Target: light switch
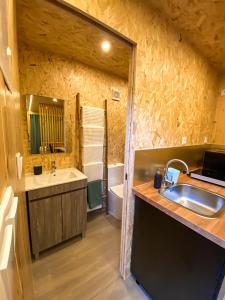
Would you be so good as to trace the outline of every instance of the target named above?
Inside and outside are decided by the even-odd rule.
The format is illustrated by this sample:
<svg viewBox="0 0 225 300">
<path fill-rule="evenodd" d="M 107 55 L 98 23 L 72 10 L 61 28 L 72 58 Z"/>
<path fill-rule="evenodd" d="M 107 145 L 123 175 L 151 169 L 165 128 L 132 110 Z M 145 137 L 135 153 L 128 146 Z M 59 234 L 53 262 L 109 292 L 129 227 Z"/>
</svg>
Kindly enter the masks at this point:
<svg viewBox="0 0 225 300">
<path fill-rule="evenodd" d="M 6 52 L 7 56 L 12 56 L 12 51 L 10 47 L 7 47 Z"/>
</svg>

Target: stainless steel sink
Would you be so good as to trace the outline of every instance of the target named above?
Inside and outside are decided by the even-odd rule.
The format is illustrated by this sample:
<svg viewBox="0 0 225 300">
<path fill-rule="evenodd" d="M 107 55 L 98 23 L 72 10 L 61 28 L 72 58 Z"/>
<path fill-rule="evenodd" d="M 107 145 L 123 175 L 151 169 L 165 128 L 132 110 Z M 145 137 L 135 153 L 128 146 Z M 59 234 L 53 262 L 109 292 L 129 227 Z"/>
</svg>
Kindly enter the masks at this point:
<svg viewBox="0 0 225 300">
<path fill-rule="evenodd" d="M 180 184 L 173 186 L 164 190 L 159 193 L 169 200 L 174 202 L 200 215 L 213 218 L 217 216 L 222 212 L 225 207 L 225 198 L 217 194 L 209 192 L 205 190 L 186 184 Z"/>
</svg>

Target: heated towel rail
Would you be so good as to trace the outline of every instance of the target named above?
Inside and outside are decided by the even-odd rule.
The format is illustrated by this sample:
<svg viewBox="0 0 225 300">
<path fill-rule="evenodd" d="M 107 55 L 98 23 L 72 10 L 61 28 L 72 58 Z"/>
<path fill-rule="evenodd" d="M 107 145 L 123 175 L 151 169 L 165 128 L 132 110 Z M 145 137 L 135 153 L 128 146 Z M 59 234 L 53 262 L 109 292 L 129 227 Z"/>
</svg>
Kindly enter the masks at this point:
<svg viewBox="0 0 225 300">
<path fill-rule="evenodd" d="M 94 107 L 81 106 L 80 96 L 80 92 L 76 96 L 76 133 L 79 152 L 78 153 L 78 169 L 83 172 L 93 180 L 102 177 L 103 187 L 102 189 L 103 193 L 102 195 L 103 203 L 102 207 L 96 207 L 96 209 L 101 209 L 107 213 L 108 213 L 108 130 L 107 99 L 104 100 L 104 109 L 101 109 Z M 89 175 L 87 170 L 91 170 Z M 102 156 L 100 161 L 99 156 Z M 94 178 L 95 174 L 98 177 Z"/>
</svg>

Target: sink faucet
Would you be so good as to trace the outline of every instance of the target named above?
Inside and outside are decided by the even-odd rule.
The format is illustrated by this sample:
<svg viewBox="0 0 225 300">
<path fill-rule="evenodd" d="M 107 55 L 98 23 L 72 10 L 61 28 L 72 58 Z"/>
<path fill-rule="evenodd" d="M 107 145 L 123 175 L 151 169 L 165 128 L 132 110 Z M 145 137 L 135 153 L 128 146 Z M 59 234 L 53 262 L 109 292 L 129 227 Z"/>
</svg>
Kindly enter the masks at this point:
<svg viewBox="0 0 225 300">
<path fill-rule="evenodd" d="M 179 159 L 172 159 L 168 161 L 165 168 L 165 171 L 162 182 L 162 186 L 160 190 L 161 191 L 166 190 L 164 189 L 169 188 L 173 186 L 174 184 L 174 182 L 168 179 L 168 169 L 171 164 L 176 162 L 179 163 L 183 164 L 186 170 L 186 174 L 189 174 L 189 169 L 187 164 L 183 161 Z"/>
<path fill-rule="evenodd" d="M 51 163 L 50 173 L 55 176 L 56 174 L 56 164 L 55 160 L 52 160 Z"/>
</svg>

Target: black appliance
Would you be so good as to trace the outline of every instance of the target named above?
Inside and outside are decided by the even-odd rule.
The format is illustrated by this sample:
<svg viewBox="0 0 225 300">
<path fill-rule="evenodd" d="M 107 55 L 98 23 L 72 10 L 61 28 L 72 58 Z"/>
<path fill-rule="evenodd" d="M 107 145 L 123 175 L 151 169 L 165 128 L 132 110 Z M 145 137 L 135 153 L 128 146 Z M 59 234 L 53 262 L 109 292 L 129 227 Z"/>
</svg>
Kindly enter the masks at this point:
<svg viewBox="0 0 225 300">
<path fill-rule="evenodd" d="M 191 172 L 191 177 L 205 181 L 219 185 L 224 186 L 225 186 L 225 151 L 219 150 L 208 150 L 210 151 L 206 151 L 204 155 L 203 166 L 201 169 L 193 170 L 195 171 Z"/>
</svg>

